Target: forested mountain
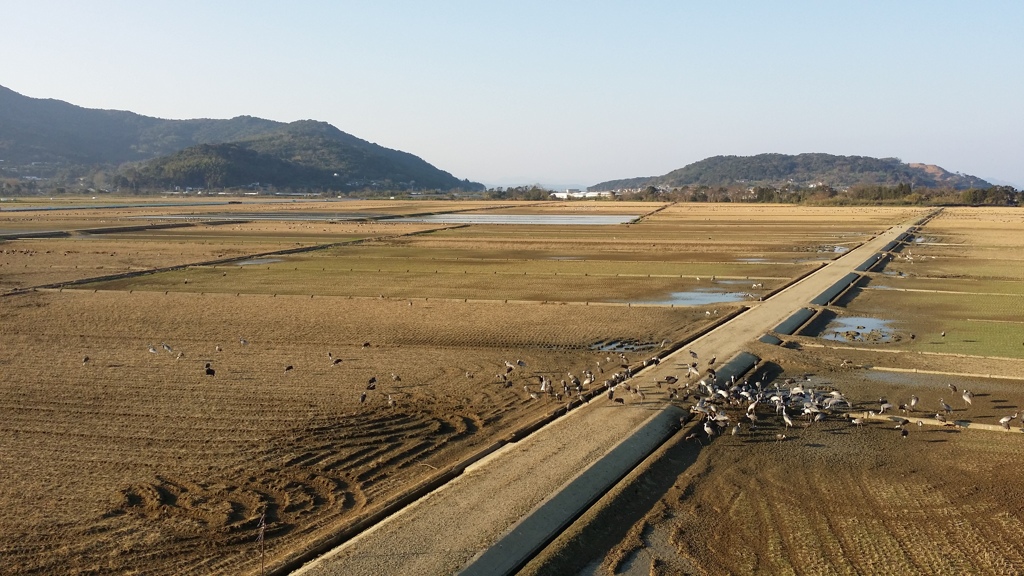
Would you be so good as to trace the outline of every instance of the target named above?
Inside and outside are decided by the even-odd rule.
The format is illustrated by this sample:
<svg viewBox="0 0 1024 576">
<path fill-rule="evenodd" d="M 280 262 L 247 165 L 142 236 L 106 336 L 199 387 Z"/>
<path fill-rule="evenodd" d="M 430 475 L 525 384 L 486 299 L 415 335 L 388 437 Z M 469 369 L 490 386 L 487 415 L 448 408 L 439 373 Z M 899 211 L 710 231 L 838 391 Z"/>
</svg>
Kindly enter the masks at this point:
<svg viewBox="0 0 1024 576">
<path fill-rule="evenodd" d="M 608 181 L 589 187 L 591 191 L 634 189 L 650 186 L 668 188 L 688 186 L 783 186 L 789 184 L 800 186 L 823 185 L 840 188 L 863 184 L 887 185 L 904 184 L 921 187 L 965 189 L 991 187 L 989 183 L 973 176 L 951 173 L 937 166 L 920 164 L 906 164 L 895 158 L 880 159 L 861 156 L 841 156 L 819 153 L 798 154 L 800 155 L 766 154 L 746 157 L 740 156 L 717 156 L 705 159 L 657 177 L 645 177 Z"/>
<path fill-rule="evenodd" d="M 144 116 L 126 111 L 87 109 L 58 100 L 28 98 L 0 85 L 0 158 L 10 164 L 26 164 L 34 162 L 84 164 L 118 164 L 155 158 L 200 143 L 225 142 L 256 135 L 280 127 L 282 123 L 245 116 L 224 120 L 199 119 L 191 120 L 168 120 Z"/>
<path fill-rule="evenodd" d="M 111 180 L 137 188 L 178 186 L 229 187 L 269 181 L 279 188 L 324 188 L 334 190 L 376 187 L 482 190 L 483 185 L 459 179 L 413 155 L 367 142 L 323 122 L 301 121 L 288 124 L 247 116 L 228 119 L 165 120 L 123 111 L 87 109 L 60 101 L 27 97 L 0 86 L 0 165 L 8 176 L 18 174 L 18 166 L 32 166 L 33 173 L 39 172 L 39 164 L 51 167 L 50 173 L 73 171 L 76 175 L 100 168 L 116 172 Z"/>
<path fill-rule="evenodd" d="M 171 186 L 213 188 L 237 187 L 255 184 L 293 189 L 320 189 L 341 191 L 367 188 L 397 190 L 417 189 L 462 190 L 482 190 L 482 185 L 465 180 L 459 180 L 447 172 L 437 169 L 415 155 L 386 148 L 358 139 L 326 123 L 313 121 L 297 121 L 254 136 L 227 143 L 198 145 L 122 170 L 117 184 L 134 189 Z"/>
</svg>

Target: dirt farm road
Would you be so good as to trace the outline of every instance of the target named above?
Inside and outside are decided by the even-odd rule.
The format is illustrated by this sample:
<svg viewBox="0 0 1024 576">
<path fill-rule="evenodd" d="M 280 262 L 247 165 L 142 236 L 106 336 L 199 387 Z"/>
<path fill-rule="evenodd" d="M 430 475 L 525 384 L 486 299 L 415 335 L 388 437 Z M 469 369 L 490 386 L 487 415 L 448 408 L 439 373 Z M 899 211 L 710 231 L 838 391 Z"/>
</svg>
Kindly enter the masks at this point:
<svg viewBox="0 0 1024 576">
<path fill-rule="evenodd" d="M 697 352 L 702 369 L 713 355 L 723 362 L 744 349 L 746 345 L 787 318 L 913 225 L 919 217 L 885 231 L 764 302 L 750 303 L 750 309 L 641 373 L 633 381 L 642 385 L 650 398 L 643 404 L 613 404 L 602 396 L 523 439 L 507 446 L 467 469 L 465 474 L 295 572 L 304 576 L 355 576 L 383 574 L 435 575 L 456 573 L 475 555 L 492 545 L 517 521 L 566 482 L 605 454 L 610 448 L 664 406 L 664 395 L 648 383 L 671 374 L 682 376 L 679 368 L 690 362 L 689 349 Z"/>
</svg>

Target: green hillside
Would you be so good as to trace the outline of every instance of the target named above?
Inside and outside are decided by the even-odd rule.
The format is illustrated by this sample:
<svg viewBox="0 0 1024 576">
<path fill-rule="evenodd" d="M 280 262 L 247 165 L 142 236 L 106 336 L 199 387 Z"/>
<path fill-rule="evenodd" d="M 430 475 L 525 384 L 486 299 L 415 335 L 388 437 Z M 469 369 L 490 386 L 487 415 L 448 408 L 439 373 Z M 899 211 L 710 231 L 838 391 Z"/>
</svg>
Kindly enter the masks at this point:
<svg viewBox="0 0 1024 576">
<path fill-rule="evenodd" d="M 967 189 L 991 187 L 989 183 L 976 177 L 951 173 L 937 166 L 918 164 L 906 164 L 895 158 L 875 158 L 860 156 L 840 156 L 821 153 L 795 155 L 763 154 L 752 156 L 716 156 L 699 161 L 661 176 L 634 178 L 603 182 L 590 187 L 590 191 L 599 191 L 642 188 L 649 186 L 670 188 L 688 186 L 780 186 L 788 184 L 802 186 L 824 184 L 838 189 L 861 184 L 884 185 L 909 184 L 916 187 Z"/>
<path fill-rule="evenodd" d="M 113 173 L 112 181 L 139 189 L 146 187 L 201 186 L 229 187 L 270 181 L 278 188 L 320 188 L 343 190 L 369 187 L 406 189 L 479 190 L 483 185 L 459 179 L 414 155 L 367 142 L 323 122 L 303 121 L 288 124 L 244 115 L 227 120 L 209 119 L 171 120 L 149 117 L 125 111 L 88 109 L 57 100 L 30 98 L 0 86 L 0 169 L 5 177 L 38 176 L 53 179 L 87 175 L 98 172 Z"/>
<path fill-rule="evenodd" d="M 382 147 L 356 138 L 322 122 L 298 121 L 250 138 L 228 143 L 193 146 L 166 156 L 144 162 L 122 169 L 118 184 L 133 189 L 183 187 L 206 188 L 233 188 L 259 184 L 264 187 L 342 191 L 365 189 L 408 190 L 412 189 L 471 190 L 481 189 L 483 185 L 458 179 L 411 154 Z"/>
</svg>

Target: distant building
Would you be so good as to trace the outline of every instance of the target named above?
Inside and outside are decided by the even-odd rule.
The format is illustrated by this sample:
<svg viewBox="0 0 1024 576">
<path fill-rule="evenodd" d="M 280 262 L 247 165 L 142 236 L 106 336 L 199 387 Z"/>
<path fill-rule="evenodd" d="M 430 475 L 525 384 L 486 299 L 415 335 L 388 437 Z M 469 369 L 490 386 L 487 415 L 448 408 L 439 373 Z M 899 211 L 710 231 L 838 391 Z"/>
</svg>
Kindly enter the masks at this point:
<svg viewBox="0 0 1024 576">
<path fill-rule="evenodd" d="M 550 196 L 560 199 L 566 199 L 577 198 L 581 199 L 586 198 L 594 198 L 613 197 L 614 193 L 610 191 L 592 192 L 587 191 L 587 192 L 576 189 L 568 189 L 564 192 L 552 192 Z"/>
</svg>

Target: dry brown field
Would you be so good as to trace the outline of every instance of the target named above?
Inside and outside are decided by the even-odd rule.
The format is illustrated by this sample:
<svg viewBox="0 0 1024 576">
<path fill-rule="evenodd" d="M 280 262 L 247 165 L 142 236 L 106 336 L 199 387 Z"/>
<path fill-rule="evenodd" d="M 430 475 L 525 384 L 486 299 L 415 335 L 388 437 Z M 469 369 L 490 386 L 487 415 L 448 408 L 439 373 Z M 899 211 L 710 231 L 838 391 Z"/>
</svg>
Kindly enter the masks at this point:
<svg viewBox="0 0 1024 576">
<path fill-rule="evenodd" d="M 553 400 L 530 398 L 540 375 L 559 380 L 619 360 L 596 346 L 617 340 L 642 345 L 634 361 L 719 319 L 738 305 L 678 306 L 631 305 L 694 289 L 766 292 L 912 214 L 904 209 L 819 209 L 784 206 L 672 205 L 627 226 L 464 226 L 410 236 L 404 234 L 442 226 L 373 222 L 264 222 L 0 242 L 0 251 L 43 241 L 52 260 L 69 259 L 85 271 L 55 270 L 35 250 L 32 276 L 14 277 L 15 266 L 0 266 L 0 283 L 16 288 L 108 274 L 103 259 L 138 252 L 137 268 L 156 268 L 297 247 L 357 241 L 256 265 L 201 266 L 75 287 L 0 296 L 0 401 L 5 418 L 0 425 L 0 573 L 258 574 L 256 535 L 260 514 L 267 513 L 267 565 L 336 532 L 452 463 L 561 405 Z M 987 571 L 1020 551 L 1003 538 L 1020 524 L 1020 508 L 996 509 L 992 496 L 1000 477 L 982 456 L 1020 459 L 1013 444 L 986 444 L 976 432 L 916 434 L 904 442 L 880 426 L 852 430 L 838 424 L 779 444 L 759 436 L 720 440 L 700 451 L 697 467 L 683 469 L 659 512 L 673 535 L 660 562 L 706 572 L 831 572 L 801 550 L 823 543 L 857 542 L 832 553 L 851 558 L 836 571 L 878 566 L 901 527 L 868 531 L 869 506 L 883 500 L 905 515 L 906 526 L 920 526 L 942 501 L 961 505 L 974 493 L 976 506 L 945 517 L 921 544 L 952 545 L 956 523 L 969 519 L 975 543 L 993 542 L 988 559 L 951 564 Z M 801 349 L 761 348 L 756 351 L 792 372 L 813 371 L 863 403 L 928 383 L 865 377 L 866 371 L 839 366 L 846 353 L 859 354 L 857 366 L 876 364 L 894 354 L 882 345 L 864 352 L 849 344 L 800 336 Z M 649 213 L 663 205 L 596 202 L 529 204 L 511 210 L 506 203 L 367 202 L 288 206 L 293 210 L 409 214 L 471 208 L 504 213 Z M 844 505 L 831 537 L 814 538 L 832 505 L 820 505 L 808 528 L 773 531 L 811 500 L 840 493 L 860 493 Z M 988 418 L 1023 403 L 1013 383 L 983 380 L 977 416 Z M 783 503 L 764 512 L 712 515 L 710 504 L 740 499 Z M 647 562 L 626 534 L 608 556 L 618 572 Z M 955 490 L 957 478 L 977 479 L 985 487 L 965 495 Z M 868 487 L 889 481 L 891 495 L 871 501 Z M 509 388 L 499 384 L 495 376 L 518 359 Z M 282 206 L 247 204 L 230 210 L 281 212 Z M 918 461 L 914 480 L 926 487 L 916 491 L 900 475 Z M 835 484 L 836 470 L 861 471 L 850 484 Z M 898 509 L 891 498 L 938 497 Z M 743 542 L 776 542 L 744 552 Z M 703 538 L 714 547 L 689 546 Z M 957 458 L 950 466 L 939 449 Z M 201 207 L 214 214 L 230 207 Z"/>
<path fill-rule="evenodd" d="M 431 225 L 381 222 L 365 223 L 347 222 L 329 223 L 276 222 L 261 221 L 214 226 L 202 224 L 188 227 L 98 234 L 76 233 L 64 238 L 29 238 L 0 242 L 0 292 L 102 276 L 127 273 L 299 248 L 351 241 L 372 237 L 399 235 L 435 228 Z M 138 223 L 119 221 L 111 226 L 134 226 Z M 48 225 L 61 225 L 67 223 L 58 221 Z"/>
<path fill-rule="evenodd" d="M 268 552 L 270 560 L 307 544 L 384 502 L 406 486 L 559 404 L 533 401 L 522 387 L 536 389 L 536 375 L 560 379 L 603 361 L 607 354 L 588 349 L 591 343 L 611 338 L 639 337 L 652 343 L 675 339 L 708 320 L 696 309 L 575 307 L 573 323 L 566 322 L 564 308 L 534 304 L 495 306 L 450 302 L 416 302 L 326 298 L 106 292 L 64 290 L 8 297 L 0 319 L 4 381 L 2 434 L 4 530 L 0 543 L 10 573 L 252 573 L 254 529 L 260 512 L 269 514 Z M 524 360 L 507 388 L 495 382 L 506 361 Z M 371 377 L 378 378 L 377 390 L 365 391 Z M 204 375 L 207 361 L 216 375 Z"/>
<path fill-rule="evenodd" d="M 859 428 L 839 419 L 808 425 L 806 420 L 787 430 L 776 416 L 755 431 L 723 436 L 704 448 L 691 441 L 675 447 L 676 465 L 666 464 L 665 494 L 622 538 L 601 563 L 581 573 L 680 574 L 1019 574 L 1024 566 L 1024 483 L 1020 483 L 1017 464 L 1024 455 L 1022 435 L 910 425 L 906 439 L 893 426 L 875 422 Z M 877 409 L 876 397 L 902 403 L 912 394 L 921 396 L 923 409 L 937 410 L 940 396 L 951 402 L 949 383 L 972 389 L 978 396 L 973 407 L 957 401 L 955 417 L 993 421 L 1024 406 L 1022 381 L 842 372 L 821 363 L 807 363 L 808 354 L 783 350 L 772 358 L 793 371 L 782 376 L 811 373 L 810 386 L 833 386 L 855 399 L 856 409 Z"/>
<path fill-rule="evenodd" d="M 702 432 L 688 441 L 681 435 L 660 450 L 655 459 L 631 477 L 524 570 L 522 574 L 1024 574 L 1024 484 L 1019 478 L 1024 449 L 1024 434 L 956 426 L 914 425 L 943 411 L 940 400 L 952 405 L 949 419 L 991 425 L 1024 409 L 1024 316 L 1017 277 L 1024 264 L 1018 245 L 1024 241 L 1024 217 L 1019 209 L 946 209 L 918 232 L 924 240 L 903 249 L 900 256 L 827 311 L 833 316 L 889 321 L 881 332 L 894 338 L 824 339 L 831 331 L 821 326 L 789 339 L 785 348 L 753 342 L 749 347 L 783 378 L 817 389 L 842 391 L 857 411 L 879 411 L 882 399 L 898 406 L 918 395 L 919 408 L 895 413 L 910 420 L 905 439 L 893 423 L 871 422 L 855 427 L 844 417 L 811 424 L 805 419 L 787 430 L 780 416 L 766 410 L 757 430 L 745 428 L 709 441 Z M 991 251 L 1009 263 L 993 268 L 977 257 Z M 735 422 L 745 407 L 727 409 Z M 971 404 L 960 397 L 967 388 L 974 394 Z M 932 256 L 944 266 L 922 266 Z M 1011 421 L 1014 430 L 1024 426 L 1019 417 Z M 946 270 L 959 271 L 949 279 Z"/>
</svg>

